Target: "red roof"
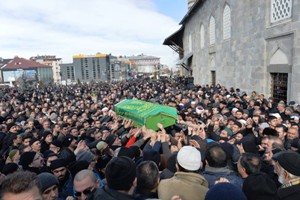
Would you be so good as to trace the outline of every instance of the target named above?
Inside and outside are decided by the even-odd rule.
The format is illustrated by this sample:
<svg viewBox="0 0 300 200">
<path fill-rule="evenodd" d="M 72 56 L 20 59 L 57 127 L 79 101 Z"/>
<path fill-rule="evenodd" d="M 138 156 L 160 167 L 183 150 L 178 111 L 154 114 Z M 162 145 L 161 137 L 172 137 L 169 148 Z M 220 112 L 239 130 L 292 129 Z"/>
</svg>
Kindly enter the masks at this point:
<svg viewBox="0 0 300 200">
<path fill-rule="evenodd" d="M 53 68 L 50 66 L 46 65 L 30 60 L 22 58 L 16 57 L 15 58 L 10 60 L 7 64 L 2 66 L 1 69 L 24 69 L 41 68 Z"/>
</svg>

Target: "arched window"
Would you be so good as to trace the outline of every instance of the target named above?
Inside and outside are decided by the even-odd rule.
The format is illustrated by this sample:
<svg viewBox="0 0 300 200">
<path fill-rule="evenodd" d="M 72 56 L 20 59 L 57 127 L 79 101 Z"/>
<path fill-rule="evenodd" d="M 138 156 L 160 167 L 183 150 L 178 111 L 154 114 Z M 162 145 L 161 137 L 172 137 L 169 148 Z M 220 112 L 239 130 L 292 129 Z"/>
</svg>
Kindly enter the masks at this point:
<svg viewBox="0 0 300 200">
<path fill-rule="evenodd" d="M 216 35 L 215 32 L 215 20 L 213 16 L 211 16 L 209 26 L 209 30 L 210 34 L 209 43 L 211 45 L 215 44 L 215 39 Z"/>
<path fill-rule="evenodd" d="M 229 6 L 227 5 L 226 5 L 223 12 L 223 39 L 225 40 L 231 38 L 231 10 Z"/>
<path fill-rule="evenodd" d="M 200 29 L 200 47 L 201 49 L 204 48 L 204 28 L 203 24 L 201 24 Z"/>
</svg>

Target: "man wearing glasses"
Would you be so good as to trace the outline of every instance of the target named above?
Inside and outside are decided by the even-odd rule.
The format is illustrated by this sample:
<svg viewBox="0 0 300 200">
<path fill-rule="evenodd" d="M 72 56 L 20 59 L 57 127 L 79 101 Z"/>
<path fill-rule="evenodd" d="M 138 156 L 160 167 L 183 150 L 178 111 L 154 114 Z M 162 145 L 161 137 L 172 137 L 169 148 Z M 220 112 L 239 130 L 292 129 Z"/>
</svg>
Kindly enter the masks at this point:
<svg viewBox="0 0 300 200">
<path fill-rule="evenodd" d="M 73 183 L 75 192 L 74 195 L 76 199 L 83 200 L 90 200 L 95 199 L 95 196 L 99 193 L 100 189 L 99 190 L 100 183 L 99 179 L 97 179 L 93 171 L 89 170 L 86 169 L 79 172 L 75 175 Z M 68 196 L 67 200 L 71 200 L 75 198 L 69 197 Z"/>
</svg>

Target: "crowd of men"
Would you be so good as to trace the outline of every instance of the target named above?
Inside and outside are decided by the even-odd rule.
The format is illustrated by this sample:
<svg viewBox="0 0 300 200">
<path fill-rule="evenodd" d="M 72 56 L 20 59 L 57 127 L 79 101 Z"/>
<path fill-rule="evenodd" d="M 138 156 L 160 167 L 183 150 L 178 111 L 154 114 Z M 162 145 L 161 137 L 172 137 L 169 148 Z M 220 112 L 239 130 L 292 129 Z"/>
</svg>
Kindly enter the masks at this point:
<svg viewBox="0 0 300 200">
<path fill-rule="evenodd" d="M 184 78 L 155 80 L 146 78 L 112 83 L 96 83 L 68 86 L 49 86 L 29 91 L 20 91 L 16 88 L 1 89 L 0 98 L 0 156 L 0 198 L 4 200 L 13 199 L 41 199 L 45 200 L 66 199 L 96 199 L 103 200 L 120 199 L 205 200 L 229 199 L 234 200 L 255 200 L 300 199 L 300 150 L 299 129 L 300 105 L 293 101 L 287 102 L 281 101 L 275 102 L 273 98 L 258 94 L 254 91 L 249 95 L 236 88 L 226 88 L 219 85 L 198 85 L 184 84 Z M 118 116 L 114 111 L 114 105 L 124 99 L 134 98 L 177 108 L 179 118 L 176 124 L 166 128 L 158 122 L 158 132 L 144 127 L 136 127 L 134 121 Z"/>
</svg>

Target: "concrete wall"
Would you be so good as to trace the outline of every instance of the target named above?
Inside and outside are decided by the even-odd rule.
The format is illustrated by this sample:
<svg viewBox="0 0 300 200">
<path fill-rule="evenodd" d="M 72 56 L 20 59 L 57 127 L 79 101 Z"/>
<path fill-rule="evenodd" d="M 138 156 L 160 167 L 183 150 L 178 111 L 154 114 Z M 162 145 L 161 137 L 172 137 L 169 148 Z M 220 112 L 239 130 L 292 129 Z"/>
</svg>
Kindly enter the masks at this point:
<svg viewBox="0 0 300 200">
<path fill-rule="evenodd" d="M 108 81 L 109 77 L 109 65 L 110 65 L 108 57 L 104 57 L 98 58 L 87 58 L 73 59 L 73 65 L 75 69 L 75 76 L 77 81 L 78 77 L 82 82 L 86 82 L 97 81 Z M 87 74 L 88 72 L 88 76 L 87 78 Z"/>
</svg>

